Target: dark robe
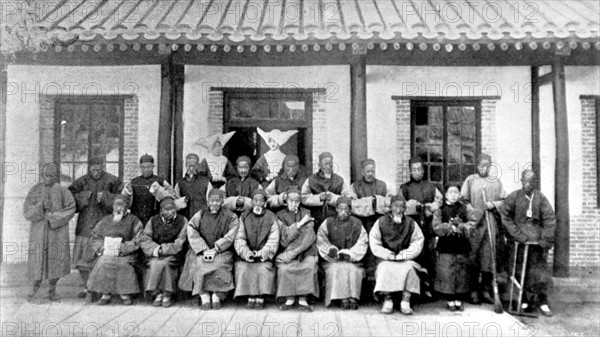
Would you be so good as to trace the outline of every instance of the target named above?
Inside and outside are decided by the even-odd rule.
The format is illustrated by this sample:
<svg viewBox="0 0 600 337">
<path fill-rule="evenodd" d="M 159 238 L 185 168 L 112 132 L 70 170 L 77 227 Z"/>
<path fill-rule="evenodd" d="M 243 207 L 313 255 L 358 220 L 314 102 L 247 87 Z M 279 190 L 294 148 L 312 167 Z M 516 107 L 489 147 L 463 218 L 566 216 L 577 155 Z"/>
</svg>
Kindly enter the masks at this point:
<svg viewBox="0 0 600 337">
<path fill-rule="evenodd" d="M 524 191 L 520 189 L 507 196 L 500 211 L 505 228 L 515 241 L 522 243 L 532 241 L 539 242 L 539 245 L 530 246 L 528 255 L 527 272 L 525 282 L 526 297 L 530 300 L 532 295 L 537 295 L 540 302 L 546 302 L 549 288 L 552 284 L 552 274 L 547 262 L 548 250 L 554 245 L 556 225 L 556 217 L 553 209 L 546 197 L 538 190 L 533 190 L 532 211 L 531 217 L 526 216 L 530 202 Z M 518 256 L 522 255 L 521 249 Z"/>
<path fill-rule="evenodd" d="M 379 218 L 379 227 L 381 234 L 382 246 L 396 254 L 410 246 L 412 235 L 414 231 L 415 221 L 404 215 L 402 225 L 394 223 L 391 213 Z"/>
<path fill-rule="evenodd" d="M 165 179 L 153 174 L 148 177 L 140 176 L 132 179 L 131 184 L 133 191 L 133 195 L 131 203 L 131 213 L 139 218 L 145 225 L 151 217 L 159 213 L 160 207 L 159 202 L 157 201 L 155 196 L 150 193 L 150 186 L 155 182 L 157 182 L 164 187 Z"/>
<path fill-rule="evenodd" d="M 152 217 L 145 227 L 140 240 L 140 246 L 143 252 L 146 257 L 147 269 L 144 274 L 144 291 L 161 291 L 176 292 L 179 273 L 185 254 L 187 246 L 187 229 L 186 231 L 187 220 L 184 216 L 178 215 L 170 222 L 165 222 L 161 215 L 159 214 Z M 159 246 L 161 251 L 158 257 L 152 255 Z"/>
<path fill-rule="evenodd" d="M 179 285 L 183 290 L 192 291 L 193 295 L 209 292 L 227 292 L 234 289 L 233 270 L 233 261 L 234 257 L 233 244 L 239 225 L 239 221 L 236 215 L 230 210 L 222 208 L 214 214 L 205 209 L 195 214 L 188 223 L 187 232 L 190 248 L 186 260 L 183 273 Z M 219 251 L 211 262 L 203 261 L 203 251 L 217 247 Z"/>
<path fill-rule="evenodd" d="M 311 213 L 302 207 L 296 212 L 292 212 L 287 209 L 283 209 L 276 214 L 280 222 L 280 247 L 276 260 L 276 264 L 278 273 L 277 280 L 277 297 L 301 296 L 312 295 L 318 298 L 319 294 L 317 255 L 316 238 L 314 227 L 314 223 L 312 221 L 306 224 L 300 229 L 297 228 L 297 223 L 301 221 L 303 217 Z"/>
<path fill-rule="evenodd" d="M 70 273 L 69 221 L 75 213 L 75 201 L 70 191 L 58 184 L 47 186 L 43 183 L 38 183 L 31 188 L 26 198 L 23 209 L 24 217 L 31 222 L 29 234 L 29 246 L 27 252 L 27 276 L 29 281 L 40 281 L 44 279 L 57 279 Z"/>
<path fill-rule="evenodd" d="M 190 178 L 187 174 L 177 184 L 179 191 L 180 197 L 188 197 L 187 207 L 178 211 L 178 213 L 189 219 L 200 210 L 205 208 L 207 205 L 207 201 L 206 197 L 210 179 L 205 176 L 197 174 Z"/>
<path fill-rule="evenodd" d="M 252 178 L 248 176 L 242 180 L 239 176 L 235 176 L 227 181 L 226 186 L 226 197 L 236 197 L 241 196 L 251 198 L 254 191 L 260 186 L 259 182 Z"/>
<path fill-rule="evenodd" d="M 89 278 L 87 289 L 93 291 L 101 293 L 106 293 L 123 295 L 137 293 L 140 291 L 136 270 L 139 260 L 140 237 L 143 230 L 143 226 L 139 219 L 134 215 L 126 213 L 118 224 L 114 224 L 112 215 L 106 216 L 98 223 L 93 232 L 92 236 L 92 240 L 84 253 L 87 260 L 97 259 Z M 98 259 L 97 254 L 104 245 L 104 240 L 106 237 L 117 238 L 122 238 L 119 250 L 119 256 L 101 255 Z"/>
<path fill-rule="evenodd" d="M 311 175 L 307 180 L 308 183 L 309 193 L 315 195 L 325 192 L 330 192 L 337 195 L 341 195 L 344 188 L 344 181 L 342 177 L 334 173 L 333 172 L 330 179 L 326 179 L 323 173 L 320 171 L 315 174 Z M 315 220 L 315 223 L 320 224 L 327 218 L 336 215 L 335 207 L 330 205 L 326 202 L 322 202 L 322 205 L 317 206 L 313 206 L 305 204 L 310 211 Z M 304 188 L 301 193 L 306 194 Z"/>
</svg>

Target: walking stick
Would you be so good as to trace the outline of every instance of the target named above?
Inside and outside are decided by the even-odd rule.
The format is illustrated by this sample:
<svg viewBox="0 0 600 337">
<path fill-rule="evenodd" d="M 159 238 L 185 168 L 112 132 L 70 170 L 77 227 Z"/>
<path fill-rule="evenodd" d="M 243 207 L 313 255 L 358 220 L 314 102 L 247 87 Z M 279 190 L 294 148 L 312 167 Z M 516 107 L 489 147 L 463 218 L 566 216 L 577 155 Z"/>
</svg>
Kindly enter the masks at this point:
<svg viewBox="0 0 600 337">
<path fill-rule="evenodd" d="M 496 259 L 496 255 L 495 242 L 493 239 L 492 231 L 489 214 L 489 212 L 486 208 L 485 212 L 487 225 L 488 236 L 490 243 L 490 247 L 492 255 L 492 284 L 494 296 L 494 311 L 499 314 L 503 313 L 503 308 L 502 303 L 500 299 L 497 280 Z M 482 190 L 484 203 L 487 204 L 487 201 L 485 189 Z"/>
</svg>

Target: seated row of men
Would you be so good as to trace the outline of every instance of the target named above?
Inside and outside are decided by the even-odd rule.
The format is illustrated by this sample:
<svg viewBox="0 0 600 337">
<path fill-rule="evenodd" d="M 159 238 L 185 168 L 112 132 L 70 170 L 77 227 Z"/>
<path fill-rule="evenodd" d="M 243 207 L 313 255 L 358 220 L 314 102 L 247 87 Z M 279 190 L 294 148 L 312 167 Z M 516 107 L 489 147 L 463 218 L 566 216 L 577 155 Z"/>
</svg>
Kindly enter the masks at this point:
<svg viewBox="0 0 600 337">
<path fill-rule="evenodd" d="M 420 293 L 421 283 L 416 272 L 421 272 L 425 294 L 432 292 L 436 265 L 436 238 L 443 233 L 457 234 L 459 226 L 448 231 L 433 229 L 433 215 L 447 202 L 435 185 L 423 179 L 423 163 L 419 157 L 410 160 L 411 180 L 401 186 L 399 195 L 391 196 L 385 183 L 375 178 L 375 161 L 368 159 L 362 163 L 363 178 L 348 186 L 341 177 L 333 172 L 333 155 L 324 153 L 319 156 L 319 171 L 307 178 L 299 174 L 299 159 L 295 156 L 286 156 L 281 173 L 263 188 L 260 183 L 249 176 L 250 158 L 243 156 L 236 161 L 237 176 L 224 179 L 198 174 L 198 156 L 191 154 L 186 159 L 186 174 L 173 189 L 165 179 L 154 175 L 154 159 L 146 154 L 140 160 L 141 176 L 124 186 L 118 178 L 103 171 L 103 160 L 95 158 L 89 161 L 89 174 L 75 181 L 68 191 L 55 186 L 56 170 L 44 172 L 45 182 L 34 186 L 25 203 L 25 217 L 32 222 L 30 242 L 45 234 L 34 224 L 45 222 L 53 231 L 44 245 L 68 242 L 63 230 L 76 209 L 79 214 L 73 256 L 86 288 L 80 295 L 90 299 L 92 291 L 102 293 L 100 304 L 109 303 L 111 294 L 119 294 L 127 305 L 131 303 L 130 295 L 141 291 L 136 275 L 143 275 L 143 290 L 154 293 L 154 305 L 171 306 L 174 291 L 181 289 L 199 295 L 202 308 L 219 308 L 224 294 L 234 289 L 234 297 L 248 296 L 248 307 L 263 308 L 265 295 L 287 298 L 281 308 L 285 310 L 298 301 L 299 308 L 311 310 L 306 296 L 319 296 L 318 261 L 325 272 L 324 288 L 326 306 L 338 299 L 342 308 L 357 308 L 363 277 L 371 283 L 375 296 L 384 295 L 384 312 L 392 312 L 390 293 L 402 292 L 401 313 L 410 314 L 410 293 Z M 540 225 L 538 216 L 550 214 L 547 201 L 539 191 L 527 190 L 524 195 L 518 194 L 507 211 L 506 228 L 518 241 L 535 241 L 544 236 L 546 244 L 537 258 L 537 267 L 545 264 L 543 257 L 551 246 L 554 233 L 550 216 Z M 463 264 L 470 265 L 462 287 L 452 286 L 451 295 L 470 290 L 474 304 L 482 288 L 489 293 L 491 268 L 487 226 L 476 225 L 477 220 L 472 223 L 473 234 L 466 235 L 470 248 Z M 477 174 L 470 176 L 460 190 L 462 197 L 474 207 L 483 211 L 498 211 L 505 196 L 500 180 L 485 179 L 492 159 L 481 155 Z M 51 298 L 57 298 L 55 291 L 56 280 L 69 271 L 69 249 L 54 268 L 32 262 L 29 270 L 34 276 L 34 296 L 42 279 L 50 279 Z M 547 283 L 539 282 L 531 286 L 543 306 L 547 306 Z M 144 271 L 137 262 L 138 248 L 145 253 L 148 269 Z M 532 225 L 543 228 L 523 238 L 521 227 Z M 524 217 L 517 215 L 524 198 L 528 198 L 530 208 Z M 482 220 L 494 226 L 491 232 L 496 236 L 498 231 L 495 216 Z M 536 207 L 543 208 L 531 215 L 531 200 L 537 196 Z M 534 178 L 528 172 L 527 181 L 532 182 Z M 319 226 L 315 236 L 315 224 Z"/>
</svg>

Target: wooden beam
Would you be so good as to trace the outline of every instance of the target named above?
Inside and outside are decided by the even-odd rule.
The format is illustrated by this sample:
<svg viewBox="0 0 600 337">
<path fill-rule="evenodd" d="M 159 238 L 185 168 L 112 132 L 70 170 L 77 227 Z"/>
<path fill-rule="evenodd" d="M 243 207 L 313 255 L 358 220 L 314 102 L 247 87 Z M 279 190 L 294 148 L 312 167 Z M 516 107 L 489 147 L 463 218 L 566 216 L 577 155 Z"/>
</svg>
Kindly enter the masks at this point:
<svg viewBox="0 0 600 337">
<path fill-rule="evenodd" d="M 173 119 L 172 109 L 173 97 L 173 66 L 172 57 L 164 60 L 161 66 L 161 84 L 160 105 L 158 125 L 159 125 L 157 151 L 157 174 L 169 180 L 173 185 L 171 166 L 172 168 L 172 141 Z"/>
<path fill-rule="evenodd" d="M 553 83 L 554 76 L 552 71 L 548 73 L 541 76 L 538 75 L 537 78 L 538 86 L 541 86 L 547 84 Z M 538 68 L 540 67 L 535 67 Z"/>
<path fill-rule="evenodd" d="M 366 103 L 366 58 L 362 55 L 357 57 L 355 61 L 351 63 L 350 69 L 351 75 L 351 130 L 351 138 L 350 142 L 351 148 L 351 178 L 354 182 L 361 178 L 362 173 L 360 164 L 362 160 L 367 158 L 368 153 L 367 140 L 367 126 Z"/>
<path fill-rule="evenodd" d="M 7 111 L 6 107 L 7 101 L 7 66 L 2 56 L 0 56 L 0 130 L 0 165 L 3 165 L 0 168 L 0 187 L 0 261 L 3 261 L 3 254 L 4 250 L 3 243 L 3 220 L 6 213 L 4 212 L 5 194 L 5 182 L 6 176 L 5 167 L 6 153 L 5 149 L 6 135 L 6 119 Z"/>
<path fill-rule="evenodd" d="M 172 159 L 173 161 L 173 171 L 172 178 L 173 186 L 183 175 L 183 171 L 184 165 L 183 160 L 184 156 L 183 152 L 184 132 L 183 110 L 185 66 L 183 65 L 174 64 L 171 72 L 172 78 L 172 84 L 173 94 L 172 103 L 174 124 L 173 129 L 174 142 Z"/>
<path fill-rule="evenodd" d="M 539 67 L 533 66 L 531 69 L 531 88 L 532 92 L 531 107 L 531 114 L 532 119 L 531 123 L 532 131 L 532 167 L 537 176 L 540 183 L 539 187 L 541 190 L 541 169 L 540 165 L 541 161 L 540 152 L 541 137 L 540 132 L 540 116 L 539 93 L 540 82 Z"/>
<path fill-rule="evenodd" d="M 596 97 L 595 100 L 596 124 L 595 128 L 596 140 L 596 178 L 597 182 L 596 186 L 597 202 L 597 207 L 600 208 L 600 150 L 600 131 L 599 133 L 600 127 L 600 97 Z"/>
<path fill-rule="evenodd" d="M 569 229 L 570 225 L 569 204 L 569 167 L 570 163 L 569 148 L 569 139 L 568 116 L 566 102 L 565 69 L 562 58 L 556 58 L 553 63 L 552 69 L 553 77 L 553 94 L 555 118 L 556 147 L 555 176 L 555 203 L 557 222 L 553 269 L 555 277 L 568 277 L 569 273 L 569 249 L 570 242 Z"/>
</svg>

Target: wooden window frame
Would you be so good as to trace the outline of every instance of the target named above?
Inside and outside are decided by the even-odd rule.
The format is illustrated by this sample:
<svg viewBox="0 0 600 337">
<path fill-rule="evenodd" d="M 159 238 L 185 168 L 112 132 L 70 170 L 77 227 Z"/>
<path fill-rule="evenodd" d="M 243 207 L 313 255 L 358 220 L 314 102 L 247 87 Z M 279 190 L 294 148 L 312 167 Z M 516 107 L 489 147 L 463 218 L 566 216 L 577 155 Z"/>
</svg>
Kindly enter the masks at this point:
<svg viewBox="0 0 600 337">
<path fill-rule="evenodd" d="M 123 179 L 124 173 L 124 162 L 125 124 L 125 100 L 131 97 L 129 96 L 112 95 L 102 96 L 80 96 L 67 95 L 56 97 L 54 105 L 54 136 L 54 152 L 55 162 L 62 164 L 61 157 L 61 123 L 59 107 L 62 104 L 98 104 L 117 105 L 119 108 L 120 117 L 119 124 L 119 146 L 118 175 L 120 179 Z M 88 142 L 87 146 L 88 154 L 88 160 L 90 159 L 91 143 L 91 137 L 88 136 Z M 91 130 L 92 119 L 89 117 L 90 129 Z M 71 172 L 73 178 L 73 172 Z"/>
<path fill-rule="evenodd" d="M 442 140 L 442 186 L 448 182 L 448 143 L 447 110 L 449 106 L 459 106 L 470 105 L 475 107 L 476 118 L 475 153 L 476 159 L 481 153 L 481 108 L 483 97 L 449 98 L 432 97 L 432 98 L 419 97 L 410 99 L 411 136 L 410 139 L 411 157 L 415 156 L 416 152 L 416 145 L 414 140 L 416 123 L 416 107 L 442 106 L 443 111 L 442 122 L 443 131 Z M 426 178 L 431 182 L 429 173 Z"/>
</svg>

